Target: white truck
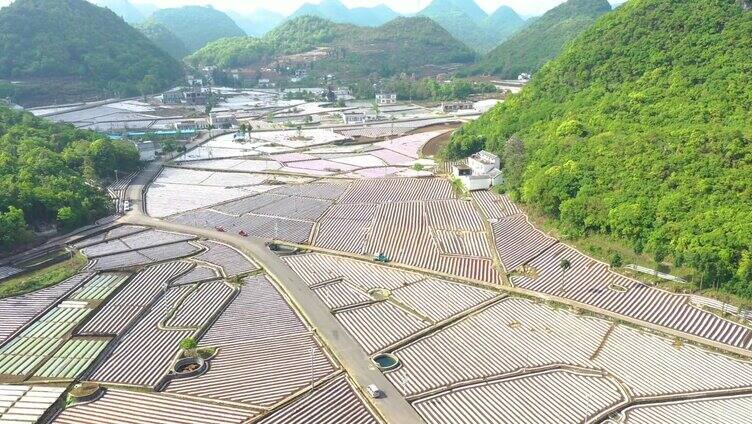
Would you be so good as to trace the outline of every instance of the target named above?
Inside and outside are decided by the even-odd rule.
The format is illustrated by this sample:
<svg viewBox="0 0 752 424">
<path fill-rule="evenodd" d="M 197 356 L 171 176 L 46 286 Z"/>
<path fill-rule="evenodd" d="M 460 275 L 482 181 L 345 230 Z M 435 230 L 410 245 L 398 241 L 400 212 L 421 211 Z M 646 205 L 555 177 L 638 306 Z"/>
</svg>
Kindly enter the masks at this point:
<svg viewBox="0 0 752 424">
<path fill-rule="evenodd" d="M 380 398 L 384 396 L 384 394 L 375 384 L 371 384 L 366 387 L 367 391 L 372 398 Z"/>
</svg>

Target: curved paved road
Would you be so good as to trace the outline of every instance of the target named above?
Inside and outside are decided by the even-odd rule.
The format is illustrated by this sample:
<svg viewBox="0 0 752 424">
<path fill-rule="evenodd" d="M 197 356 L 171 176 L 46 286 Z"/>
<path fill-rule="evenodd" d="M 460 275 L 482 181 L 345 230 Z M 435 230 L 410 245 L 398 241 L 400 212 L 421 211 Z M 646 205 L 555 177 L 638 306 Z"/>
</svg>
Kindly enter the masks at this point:
<svg viewBox="0 0 752 424">
<path fill-rule="evenodd" d="M 142 189 L 158 174 L 162 167 L 162 162 L 152 162 L 134 179 L 127 193 L 133 208 L 119 221 L 128 224 L 145 225 L 161 229 L 189 234 L 220 241 L 235 247 L 256 260 L 274 278 L 313 327 L 315 331 L 355 382 L 362 388 L 370 384 L 375 384 L 387 395 L 380 399 L 369 399 L 372 405 L 387 422 L 397 424 L 424 423 L 416 411 L 397 390 L 371 362 L 369 356 L 352 338 L 345 329 L 318 297 L 299 276 L 276 255 L 266 248 L 267 240 L 253 237 L 245 238 L 237 235 L 163 221 L 146 215 L 142 208 Z"/>
</svg>

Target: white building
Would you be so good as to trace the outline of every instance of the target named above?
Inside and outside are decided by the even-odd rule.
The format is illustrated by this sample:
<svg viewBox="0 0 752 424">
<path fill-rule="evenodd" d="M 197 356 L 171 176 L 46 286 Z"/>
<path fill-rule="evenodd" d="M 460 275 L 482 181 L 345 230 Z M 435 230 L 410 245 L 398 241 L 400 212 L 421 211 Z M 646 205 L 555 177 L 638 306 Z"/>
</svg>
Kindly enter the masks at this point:
<svg viewBox="0 0 752 424">
<path fill-rule="evenodd" d="M 340 115 L 344 123 L 348 125 L 355 124 L 362 124 L 366 122 L 367 117 L 365 112 L 355 112 L 349 111 L 351 112 L 341 112 Z"/>
<path fill-rule="evenodd" d="M 386 105 L 392 105 L 397 103 L 397 94 L 395 93 L 377 93 L 376 96 L 376 101 L 377 105 L 381 106 Z"/>
<path fill-rule="evenodd" d="M 227 114 L 211 113 L 209 117 L 209 124 L 212 128 L 217 129 L 228 129 L 235 125 L 237 122 L 235 115 Z"/>
<path fill-rule="evenodd" d="M 481 151 L 467 158 L 467 165 L 452 165 L 452 174 L 461 181 L 468 191 L 483 190 L 503 183 L 503 175 L 500 169 L 500 159 L 498 156 L 486 151 Z"/>
<path fill-rule="evenodd" d="M 470 101 L 456 101 L 454 102 L 442 102 L 441 107 L 443 113 L 452 113 L 464 110 L 474 110 L 474 103 Z"/>
<path fill-rule="evenodd" d="M 155 160 L 157 156 L 161 151 L 161 147 L 157 142 L 151 141 L 145 141 L 141 142 L 133 141 L 133 143 L 137 149 L 139 153 L 139 161 L 151 161 Z"/>
</svg>

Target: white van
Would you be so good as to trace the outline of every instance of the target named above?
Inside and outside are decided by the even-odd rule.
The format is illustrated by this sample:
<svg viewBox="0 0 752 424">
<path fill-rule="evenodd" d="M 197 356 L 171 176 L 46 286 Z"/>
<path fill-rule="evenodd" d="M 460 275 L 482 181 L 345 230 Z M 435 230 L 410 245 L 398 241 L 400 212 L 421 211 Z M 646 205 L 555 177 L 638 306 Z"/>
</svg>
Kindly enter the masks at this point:
<svg viewBox="0 0 752 424">
<path fill-rule="evenodd" d="M 379 398 L 383 396 L 384 395 L 382 391 L 374 384 L 371 384 L 366 387 L 367 391 L 372 398 Z"/>
</svg>

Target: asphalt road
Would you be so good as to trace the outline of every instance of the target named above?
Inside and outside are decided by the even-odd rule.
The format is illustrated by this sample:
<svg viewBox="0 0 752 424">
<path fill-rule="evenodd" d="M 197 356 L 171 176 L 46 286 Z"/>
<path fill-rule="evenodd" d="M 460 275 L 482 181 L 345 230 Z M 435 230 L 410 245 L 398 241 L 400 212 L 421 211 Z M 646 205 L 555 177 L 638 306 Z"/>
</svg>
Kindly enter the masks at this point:
<svg viewBox="0 0 752 424">
<path fill-rule="evenodd" d="M 366 385 L 375 384 L 384 392 L 385 396 L 379 399 L 369 399 L 372 405 L 387 422 L 397 424 L 424 423 L 416 411 L 373 364 L 364 350 L 356 343 L 326 306 L 298 275 L 283 261 L 266 247 L 268 240 L 251 237 L 245 238 L 237 235 L 163 221 L 146 215 L 142 209 L 142 188 L 152 180 L 161 169 L 163 163 L 155 161 L 148 165 L 132 182 L 127 195 L 131 202 L 133 208 L 119 221 L 124 223 L 149 226 L 161 229 L 194 235 L 223 242 L 240 250 L 261 264 L 269 275 L 276 280 L 296 306 L 311 324 L 317 334 L 364 393 Z"/>
</svg>

